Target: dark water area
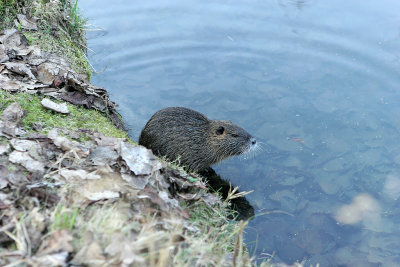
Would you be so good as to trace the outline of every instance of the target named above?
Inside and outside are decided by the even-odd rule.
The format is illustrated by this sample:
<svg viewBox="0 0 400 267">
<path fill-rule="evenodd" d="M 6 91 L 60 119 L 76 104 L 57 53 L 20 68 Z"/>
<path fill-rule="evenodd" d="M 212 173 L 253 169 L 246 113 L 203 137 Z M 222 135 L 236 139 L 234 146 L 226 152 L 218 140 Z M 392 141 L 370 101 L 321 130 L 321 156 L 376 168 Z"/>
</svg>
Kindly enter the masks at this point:
<svg viewBox="0 0 400 267">
<path fill-rule="evenodd" d="M 305 267 L 318 263 L 322 266 L 400 266 L 400 7 L 400 1 L 295 0 L 245 1 L 126 1 L 80 0 L 80 9 L 92 25 L 101 29 L 88 32 L 89 58 L 95 69 L 101 73 L 94 75 L 91 82 L 108 90 L 130 128 L 131 135 L 136 141 L 142 128 L 154 112 L 163 107 L 172 106 L 184 106 L 200 111 L 210 118 L 231 120 L 244 128 L 258 138 L 264 148 L 253 159 L 232 158 L 214 167 L 215 171 L 245 191 L 255 190 L 247 198 L 255 209 L 256 217 L 249 224 L 245 238 L 252 253 L 259 258 L 268 258 L 273 254 L 272 261 L 291 262 L 305 260 Z"/>
</svg>

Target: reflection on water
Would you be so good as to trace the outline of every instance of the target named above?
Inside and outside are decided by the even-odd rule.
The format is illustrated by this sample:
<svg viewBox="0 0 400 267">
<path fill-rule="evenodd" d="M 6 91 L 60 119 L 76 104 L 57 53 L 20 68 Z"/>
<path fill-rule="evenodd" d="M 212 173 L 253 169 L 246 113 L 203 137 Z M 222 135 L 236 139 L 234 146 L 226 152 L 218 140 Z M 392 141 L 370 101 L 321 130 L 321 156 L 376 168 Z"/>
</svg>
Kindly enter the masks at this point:
<svg viewBox="0 0 400 267">
<path fill-rule="evenodd" d="M 168 106 L 187 106 L 215 119 L 228 119 L 242 126 L 264 143 L 264 150 L 251 160 L 232 159 L 215 167 L 218 173 L 230 180 L 244 191 L 255 190 L 247 198 L 255 208 L 256 218 L 250 222 L 246 238 L 258 258 L 265 254 L 274 254 L 273 260 L 291 263 L 296 260 L 306 260 L 306 265 L 319 263 L 323 266 L 400 266 L 400 207 L 400 147 L 399 142 L 400 114 L 400 26 L 400 1 L 346 1 L 279 0 L 273 1 L 162 1 L 123 1 L 87 0 L 80 2 L 81 9 L 94 25 L 104 30 L 88 33 L 91 61 L 96 69 L 105 71 L 93 77 L 93 83 L 108 88 L 131 130 L 131 135 L 136 139 L 145 123 L 156 110 Z"/>
</svg>

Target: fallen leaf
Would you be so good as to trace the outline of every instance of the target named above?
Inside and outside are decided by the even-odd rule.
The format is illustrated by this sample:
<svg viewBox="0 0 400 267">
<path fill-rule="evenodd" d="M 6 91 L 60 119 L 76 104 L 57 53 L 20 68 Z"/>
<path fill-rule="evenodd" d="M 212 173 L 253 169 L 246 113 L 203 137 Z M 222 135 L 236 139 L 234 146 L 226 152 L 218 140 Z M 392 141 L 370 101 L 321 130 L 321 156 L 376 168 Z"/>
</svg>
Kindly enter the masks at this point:
<svg viewBox="0 0 400 267">
<path fill-rule="evenodd" d="M 119 198 L 120 196 L 121 195 L 117 192 L 105 190 L 106 191 L 98 192 L 90 192 L 86 191 L 84 194 L 86 198 L 92 201 L 98 201 L 104 199 L 108 199 Z"/>
<path fill-rule="evenodd" d="M 38 80 L 43 83 L 49 85 L 51 85 L 53 82 L 55 78 L 59 74 L 60 70 L 56 64 L 52 63 L 44 62 L 37 67 Z"/>
<path fill-rule="evenodd" d="M 9 59 L 5 51 L 5 46 L 2 44 L 0 44 L 0 63 L 2 63 L 8 61 Z M 5 66 L 4 65 L 0 65 L 0 72 L 2 71 Z"/>
<path fill-rule="evenodd" d="M 68 266 L 67 262 L 69 254 L 67 251 L 60 251 L 62 252 L 45 255 L 39 257 L 33 256 L 32 259 L 33 263 L 28 265 L 37 266 Z"/>
<path fill-rule="evenodd" d="M 28 41 L 26 37 L 19 31 L 15 29 L 7 29 L 0 34 L 0 43 L 1 43 L 7 47 L 14 48 L 24 48 L 28 45 Z"/>
<path fill-rule="evenodd" d="M 17 139 L 13 138 L 15 139 L 10 140 L 10 144 L 12 145 L 14 149 L 19 151 L 24 152 L 28 151 L 31 147 L 35 146 L 38 144 L 34 141 L 21 139 Z"/>
<path fill-rule="evenodd" d="M 83 147 L 79 142 L 75 141 L 73 141 L 65 137 L 60 135 L 57 129 L 53 129 L 49 131 L 48 136 L 53 142 L 55 145 L 65 151 L 68 151 L 73 150 L 81 156 L 86 156 L 89 154 L 89 150 Z"/>
<path fill-rule="evenodd" d="M 145 188 L 149 181 L 150 176 L 142 176 L 144 177 L 137 176 L 133 176 L 128 174 L 122 173 L 121 176 L 124 180 L 128 182 L 129 185 L 136 189 L 140 189 L 140 190 Z"/>
<path fill-rule="evenodd" d="M 29 19 L 25 16 L 27 15 L 18 14 L 16 15 L 19 22 L 19 25 L 16 25 L 17 27 L 19 26 L 23 29 L 30 30 L 37 30 L 38 28 L 36 22 L 33 18 Z"/>
<path fill-rule="evenodd" d="M 120 143 L 127 140 L 124 138 L 117 138 L 105 136 L 103 134 L 95 132 L 92 137 L 94 140 L 98 145 L 99 146 L 105 146 L 111 148 L 115 150 L 119 150 L 120 148 Z"/>
<path fill-rule="evenodd" d="M 221 202 L 220 198 L 215 194 L 213 194 L 207 193 L 203 195 L 202 198 L 205 203 L 212 207 L 213 206 L 216 204 Z"/>
<path fill-rule="evenodd" d="M 18 164 L 23 166 L 28 170 L 32 172 L 39 172 L 43 173 L 44 171 L 44 165 L 42 162 L 35 160 L 30 156 L 29 156 L 28 152 L 13 151 L 10 155 L 9 157 L 9 161 L 13 163 Z"/>
<path fill-rule="evenodd" d="M 9 135 L 10 136 L 16 136 L 18 133 L 17 126 L 23 116 L 23 112 L 22 108 L 19 103 L 15 102 L 11 104 L 3 111 L 2 117 L 1 115 L 2 120 L 1 127 L 1 131 L 5 134 Z"/>
<path fill-rule="evenodd" d="M 91 266 L 96 267 L 105 264 L 106 260 L 105 256 L 103 255 L 103 251 L 100 245 L 95 241 L 94 242 L 93 233 L 89 231 L 87 231 L 84 235 L 84 244 L 80 250 L 77 253 L 71 262 L 75 265 L 80 265 Z"/>
<path fill-rule="evenodd" d="M 8 179 L 7 179 L 9 172 L 7 167 L 3 165 L 0 165 L 0 189 L 1 189 L 5 188 L 8 184 Z"/>
<path fill-rule="evenodd" d="M 55 231 L 47 241 L 43 243 L 38 252 L 37 255 L 43 255 L 55 253 L 62 251 L 72 252 L 73 248 L 70 243 L 73 239 L 71 235 L 68 230 L 64 229 L 63 230 L 59 230 Z"/>
<path fill-rule="evenodd" d="M 186 200 L 197 200 L 201 198 L 202 196 L 202 194 L 198 193 L 192 193 L 194 194 L 188 193 L 185 194 L 177 193 L 177 195 Z"/>
<path fill-rule="evenodd" d="M 2 155 L 8 153 L 10 149 L 10 145 L 8 144 L 0 144 L 0 155 Z"/>
<path fill-rule="evenodd" d="M 68 114 L 69 112 L 68 108 L 66 104 L 67 103 L 56 103 L 50 100 L 50 99 L 45 98 L 41 101 L 41 105 L 44 107 L 54 111 L 57 112 L 64 114 Z"/>
<path fill-rule="evenodd" d="M 89 157 L 92 161 L 94 165 L 98 165 L 102 166 L 107 165 L 111 165 L 115 164 L 119 156 L 115 150 L 108 147 L 103 146 L 99 146 L 94 150 L 91 153 Z"/>
<path fill-rule="evenodd" d="M 168 205 L 167 204 L 159 195 L 156 191 L 148 186 L 147 186 L 144 190 L 140 191 L 137 196 L 140 199 L 149 199 L 149 200 L 163 211 L 169 211 Z"/>
<path fill-rule="evenodd" d="M 19 91 L 21 87 L 21 83 L 19 81 L 15 81 L 11 79 L 4 75 L 0 74 L 0 88 L 4 90 L 13 92 L 15 91 Z"/>
<path fill-rule="evenodd" d="M 7 68 L 8 69 L 11 71 L 21 75 L 25 75 L 32 79 L 36 79 L 36 78 L 31 71 L 30 67 L 24 63 L 20 62 L 6 62 L 8 63 L 3 63 Z"/>
<path fill-rule="evenodd" d="M 31 220 L 31 224 L 35 227 L 37 231 L 42 232 L 45 230 L 46 224 L 44 215 L 40 212 L 39 207 L 36 207 L 31 210 L 29 215 Z"/>
<path fill-rule="evenodd" d="M 110 243 L 105 249 L 105 253 L 114 258 L 118 259 L 118 262 L 121 262 L 123 266 L 130 266 L 135 263 L 143 266 L 145 262 L 144 258 L 138 254 L 137 250 L 139 249 L 135 243 L 131 241 L 119 233 L 113 235 Z"/>
<path fill-rule="evenodd" d="M 122 158 L 126 163 L 132 172 L 137 175 L 149 175 L 153 173 L 153 172 L 162 168 L 162 166 L 153 155 L 153 153 L 148 149 L 142 146 L 133 145 L 125 142 L 121 142 L 120 152 Z"/>
<path fill-rule="evenodd" d="M 59 174 L 67 180 L 78 179 L 83 179 L 81 180 L 88 179 L 99 179 L 102 177 L 99 175 L 94 174 L 96 173 L 90 173 L 83 169 L 75 170 L 64 169 L 59 171 Z"/>
</svg>

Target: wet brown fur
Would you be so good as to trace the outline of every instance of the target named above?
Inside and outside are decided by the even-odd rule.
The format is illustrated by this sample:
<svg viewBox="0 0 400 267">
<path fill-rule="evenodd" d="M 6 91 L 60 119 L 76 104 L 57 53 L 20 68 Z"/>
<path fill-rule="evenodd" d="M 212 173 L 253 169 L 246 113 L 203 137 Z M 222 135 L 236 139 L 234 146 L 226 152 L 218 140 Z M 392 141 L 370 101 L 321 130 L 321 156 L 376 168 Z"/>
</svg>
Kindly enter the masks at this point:
<svg viewBox="0 0 400 267">
<path fill-rule="evenodd" d="M 152 116 L 145 126 L 141 133 L 139 140 L 139 144 L 151 149 L 154 153 L 160 156 L 165 156 L 170 160 L 174 160 L 179 159 L 181 165 L 185 166 L 192 170 L 202 170 L 228 157 L 241 154 L 248 151 L 255 143 L 255 139 L 242 128 L 229 121 L 217 120 L 210 120 L 202 114 L 196 111 L 182 107 L 170 107 L 158 111 Z"/>
</svg>

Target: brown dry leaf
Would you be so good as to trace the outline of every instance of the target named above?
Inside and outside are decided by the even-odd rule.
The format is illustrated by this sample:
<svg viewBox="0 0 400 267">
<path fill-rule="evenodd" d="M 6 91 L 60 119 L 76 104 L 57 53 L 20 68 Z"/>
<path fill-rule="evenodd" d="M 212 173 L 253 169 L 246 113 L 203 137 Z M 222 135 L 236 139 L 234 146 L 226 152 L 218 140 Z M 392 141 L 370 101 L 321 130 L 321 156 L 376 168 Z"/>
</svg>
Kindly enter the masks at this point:
<svg viewBox="0 0 400 267">
<path fill-rule="evenodd" d="M 194 194 L 189 193 L 181 194 L 182 193 L 177 193 L 177 195 L 186 200 L 197 200 L 201 198 L 202 196 L 202 194 L 200 193 L 192 193 Z"/>
<path fill-rule="evenodd" d="M 38 76 L 38 80 L 43 83 L 49 85 L 51 85 L 53 82 L 56 76 L 59 74 L 60 70 L 56 64 L 52 63 L 45 62 L 45 63 L 40 64 L 37 69 Z"/>
<path fill-rule="evenodd" d="M 10 200 L 11 196 L 12 195 L 0 192 L 0 204 L 1 204 L 0 206 L 8 206 L 12 204 L 13 202 L 14 201 Z"/>
<path fill-rule="evenodd" d="M 75 265 L 81 265 L 97 267 L 97 266 L 101 266 L 105 265 L 106 261 L 106 259 L 104 255 L 103 256 L 103 251 L 100 245 L 95 241 L 94 242 L 93 233 L 89 231 L 86 231 L 84 237 L 84 244 L 80 250 L 77 253 L 71 262 Z"/>
<path fill-rule="evenodd" d="M 15 81 L 11 79 L 4 75 L 1 75 L 0 73 L 0 87 L 1 89 L 14 92 L 15 91 L 19 91 L 21 87 L 21 83 L 19 81 Z"/>
<path fill-rule="evenodd" d="M 18 124 L 21 119 L 23 115 L 23 111 L 22 108 L 19 103 L 15 102 L 11 104 L 4 110 L 4 111 L 1 117 L 4 123 L 13 123 Z"/>
<path fill-rule="evenodd" d="M 4 135 L 5 133 L 6 135 L 7 136 L 15 136 L 19 135 L 23 133 L 23 131 L 17 127 L 18 123 L 19 123 L 23 116 L 23 112 L 22 108 L 19 103 L 15 102 L 11 104 L 3 111 L 2 117 L 1 115 L 2 120 L 0 125 L 0 129 Z M 1 136 L 1 131 L 0 134 Z"/>
<path fill-rule="evenodd" d="M 188 174 L 182 174 L 177 171 L 168 169 L 166 178 L 171 184 L 175 184 L 177 185 L 179 189 L 186 189 L 196 187 L 200 189 L 208 190 L 208 189 L 204 183 L 200 178 L 196 177 L 198 181 L 192 182 L 190 182 Z"/>
<path fill-rule="evenodd" d="M 74 179 L 80 180 L 91 179 L 100 179 L 101 177 L 101 176 L 94 173 L 90 173 L 83 169 L 75 170 L 64 169 L 59 171 L 59 174 L 68 181 Z"/>
<path fill-rule="evenodd" d="M 46 224 L 45 218 L 43 214 L 40 213 L 39 208 L 40 207 L 36 207 L 30 212 L 31 224 L 38 230 L 36 231 L 42 232 L 45 230 Z"/>
<path fill-rule="evenodd" d="M 37 254 L 37 255 L 41 256 L 42 255 L 51 254 L 63 251 L 72 252 L 73 248 L 70 243 L 73 239 L 71 235 L 68 230 L 64 229 L 63 230 L 59 230 L 55 231 L 49 239 L 43 243 Z"/>
<path fill-rule="evenodd" d="M 89 157 L 92 161 L 94 165 L 102 166 L 107 165 L 112 165 L 116 163 L 119 156 L 115 150 L 109 147 L 104 146 L 100 146 L 98 147 L 92 151 Z"/>
<path fill-rule="evenodd" d="M 73 141 L 65 137 L 60 135 L 57 129 L 52 129 L 48 134 L 48 138 L 50 138 L 56 146 L 60 148 L 65 151 L 74 151 L 80 156 L 85 156 L 89 155 L 89 150 L 82 146 L 79 142 L 75 141 Z"/>
<path fill-rule="evenodd" d="M 134 176 L 127 174 L 122 173 L 121 176 L 129 185 L 136 189 L 140 189 L 141 190 L 145 188 L 149 181 L 149 178 L 152 176 Z"/>
<path fill-rule="evenodd" d="M 180 207 L 179 204 L 178 200 L 174 198 L 170 198 L 170 196 L 168 192 L 167 191 L 163 191 L 161 189 L 158 193 L 159 197 L 166 203 L 170 204 L 170 205 L 175 207 L 178 208 Z"/>
<path fill-rule="evenodd" d="M 0 63 L 2 63 L 8 61 L 9 59 L 5 51 L 5 46 L 2 44 L 0 44 Z M 0 73 L 3 70 L 4 66 L 2 65 L 0 65 Z"/>
<path fill-rule="evenodd" d="M 114 150 L 119 150 L 120 148 L 120 143 L 127 140 L 124 138 L 117 138 L 105 136 L 103 134 L 95 132 L 92 137 L 95 142 L 100 146 L 109 147 L 113 149 Z"/>
<path fill-rule="evenodd" d="M 103 169 L 97 171 L 96 174 L 101 176 L 101 179 L 91 180 L 82 180 L 82 182 L 77 181 L 71 189 L 71 193 L 73 193 L 73 197 L 71 198 L 75 204 L 82 204 L 88 201 L 86 200 L 96 201 L 104 199 L 108 199 L 119 198 L 121 193 L 127 192 L 127 188 L 126 183 L 121 177 L 119 173 L 114 173 L 111 171 L 108 172 Z"/>
<path fill-rule="evenodd" d="M 153 203 L 159 207 L 162 211 L 169 211 L 169 208 L 166 202 L 159 196 L 158 192 L 151 188 L 152 187 L 147 186 L 146 188 L 138 193 L 137 196 L 140 199 L 148 199 Z"/>
<path fill-rule="evenodd" d="M 29 19 L 25 16 L 27 15 L 17 14 L 17 18 L 19 22 L 19 24 L 17 23 L 16 27 L 20 26 L 22 29 L 31 30 L 35 30 L 35 32 L 38 28 L 36 22 L 36 20 L 32 18 L 30 19 Z"/>
<path fill-rule="evenodd" d="M 162 168 L 162 164 L 154 157 L 152 151 L 142 146 L 133 145 L 125 142 L 121 142 L 120 151 L 122 159 L 124 160 L 132 172 L 136 175 L 149 175 L 158 170 Z"/>
<path fill-rule="evenodd" d="M 31 71 L 30 67 L 26 64 L 21 62 L 6 62 L 8 63 L 3 63 L 9 70 L 20 75 L 25 75 L 32 79 L 36 79 L 36 78 Z"/>
<path fill-rule="evenodd" d="M 1 189 L 5 188 L 8 184 L 8 180 L 7 178 L 9 174 L 9 172 L 7 167 L 8 166 L 0 165 L 0 189 Z"/>
<path fill-rule="evenodd" d="M 9 152 L 10 148 L 10 145 L 8 144 L 0 144 L 0 156 Z"/>
<path fill-rule="evenodd" d="M 26 184 L 28 181 L 27 175 L 25 174 L 21 171 L 11 171 L 13 172 L 8 172 L 8 176 L 7 176 L 9 183 L 10 183 L 15 186 L 19 186 L 23 184 Z"/>
<path fill-rule="evenodd" d="M 19 139 L 14 138 L 10 140 L 10 143 L 14 149 L 18 151 L 25 152 L 31 149 L 31 147 L 36 146 L 38 146 L 38 144 L 34 141 L 31 140 Z"/>
<path fill-rule="evenodd" d="M 121 254 L 121 246 L 123 246 L 127 240 L 127 237 L 126 237 L 120 233 L 114 233 L 112 236 L 111 242 L 110 243 L 105 249 L 105 253 L 113 257 Z"/>
<path fill-rule="evenodd" d="M 105 253 L 106 253 L 120 264 L 124 266 L 129 266 L 134 263 L 144 265 L 145 259 L 137 253 L 138 248 L 137 245 L 121 234 L 118 233 L 113 235 L 110 243 L 105 249 Z"/>
<path fill-rule="evenodd" d="M 32 172 L 38 172 L 43 173 L 45 169 L 44 170 L 44 165 L 42 162 L 35 160 L 30 156 L 28 152 L 13 151 L 10 155 L 9 157 L 9 161 L 13 163 L 18 164 L 25 167 L 28 170 Z"/>
<path fill-rule="evenodd" d="M 69 112 L 68 108 L 66 104 L 67 103 L 56 103 L 52 101 L 49 99 L 46 98 L 41 101 L 41 105 L 44 107 L 54 111 L 57 112 L 64 114 L 68 114 Z"/>
<path fill-rule="evenodd" d="M 49 254 L 38 257 L 32 257 L 29 261 L 29 266 L 68 266 L 67 263 L 69 253 L 66 251 L 62 251 L 58 253 Z"/>
<path fill-rule="evenodd" d="M 28 41 L 26 37 L 19 31 L 15 29 L 10 29 L 3 31 L 3 32 L 0 36 L 0 43 L 2 43 L 5 47 L 14 48 L 12 49 L 21 48 L 19 49 L 24 48 L 28 45 Z"/>
</svg>

